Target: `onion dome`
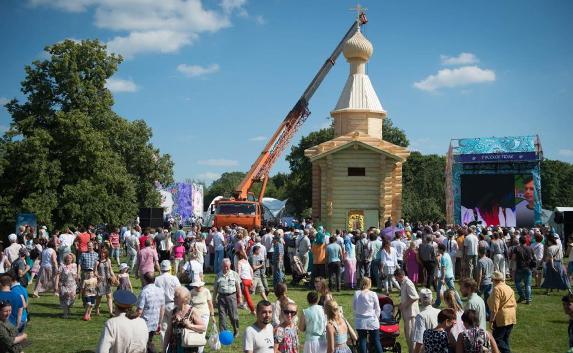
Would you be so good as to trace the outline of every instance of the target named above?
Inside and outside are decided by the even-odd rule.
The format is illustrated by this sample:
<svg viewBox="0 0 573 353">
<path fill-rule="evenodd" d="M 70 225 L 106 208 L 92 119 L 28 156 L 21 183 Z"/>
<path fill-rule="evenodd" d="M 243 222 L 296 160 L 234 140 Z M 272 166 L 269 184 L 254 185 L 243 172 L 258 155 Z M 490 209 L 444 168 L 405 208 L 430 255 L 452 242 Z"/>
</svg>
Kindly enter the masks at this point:
<svg viewBox="0 0 573 353">
<path fill-rule="evenodd" d="M 358 28 L 357 32 L 350 38 L 344 43 L 343 50 L 343 54 L 347 60 L 347 61 L 356 60 L 368 61 L 373 53 L 373 46 L 369 40 L 361 33 L 360 28 Z"/>
</svg>

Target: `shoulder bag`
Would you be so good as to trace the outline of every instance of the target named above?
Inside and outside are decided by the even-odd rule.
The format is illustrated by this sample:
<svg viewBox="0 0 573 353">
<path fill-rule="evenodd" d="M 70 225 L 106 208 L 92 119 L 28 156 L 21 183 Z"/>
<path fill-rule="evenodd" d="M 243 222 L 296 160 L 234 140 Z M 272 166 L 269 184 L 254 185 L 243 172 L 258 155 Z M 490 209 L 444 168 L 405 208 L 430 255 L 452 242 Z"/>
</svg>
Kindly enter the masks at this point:
<svg viewBox="0 0 573 353">
<path fill-rule="evenodd" d="M 200 333 L 187 328 L 183 328 L 181 336 L 181 343 L 182 347 L 202 347 L 207 343 L 206 338 L 206 332 Z M 188 313 L 184 318 L 185 319 L 193 320 L 192 316 L 193 308 L 191 308 Z"/>
</svg>

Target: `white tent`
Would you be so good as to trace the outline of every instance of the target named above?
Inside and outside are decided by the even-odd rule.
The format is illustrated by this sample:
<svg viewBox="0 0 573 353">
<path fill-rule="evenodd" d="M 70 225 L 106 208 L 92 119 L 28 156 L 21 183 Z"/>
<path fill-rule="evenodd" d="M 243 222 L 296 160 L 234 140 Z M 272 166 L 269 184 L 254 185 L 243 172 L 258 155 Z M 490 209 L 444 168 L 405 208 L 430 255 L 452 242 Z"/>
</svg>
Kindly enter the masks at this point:
<svg viewBox="0 0 573 353">
<path fill-rule="evenodd" d="M 265 221 L 270 221 L 279 222 L 281 218 L 285 211 L 287 200 L 280 200 L 273 198 L 268 197 L 264 197 L 262 201 L 263 201 L 264 217 L 263 215 Z"/>
</svg>

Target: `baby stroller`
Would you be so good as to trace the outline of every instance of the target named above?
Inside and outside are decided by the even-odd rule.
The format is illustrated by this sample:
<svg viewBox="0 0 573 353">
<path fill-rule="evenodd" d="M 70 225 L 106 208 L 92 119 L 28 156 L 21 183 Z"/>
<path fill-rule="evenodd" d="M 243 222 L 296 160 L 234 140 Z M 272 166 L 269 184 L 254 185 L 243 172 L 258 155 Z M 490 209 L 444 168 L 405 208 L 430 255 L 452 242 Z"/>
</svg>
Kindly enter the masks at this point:
<svg viewBox="0 0 573 353">
<path fill-rule="evenodd" d="M 298 256 L 293 256 L 293 261 L 291 267 L 292 275 L 293 277 L 292 284 L 297 284 L 302 281 L 303 284 L 306 284 L 308 281 L 308 273 L 303 269 L 303 265 L 302 262 Z"/>
<path fill-rule="evenodd" d="M 392 300 L 389 296 L 381 295 L 379 297 L 379 304 L 381 309 L 380 326 L 380 338 L 382 347 L 384 352 L 388 352 L 401 353 L 401 346 L 397 339 L 400 334 L 400 328 L 399 326 L 400 314 L 399 310 L 394 316 L 394 304 Z M 382 310 L 386 307 L 387 310 Z"/>
</svg>

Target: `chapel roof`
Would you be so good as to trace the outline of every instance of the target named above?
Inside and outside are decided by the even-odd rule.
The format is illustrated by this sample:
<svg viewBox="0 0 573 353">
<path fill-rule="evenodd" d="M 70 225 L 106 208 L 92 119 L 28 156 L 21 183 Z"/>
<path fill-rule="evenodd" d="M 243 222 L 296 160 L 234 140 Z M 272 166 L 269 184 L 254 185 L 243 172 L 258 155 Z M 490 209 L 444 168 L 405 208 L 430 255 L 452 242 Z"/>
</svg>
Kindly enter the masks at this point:
<svg viewBox="0 0 573 353">
<path fill-rule="evenodd" d="M 361 146 L 379 153 L 384 154 L 388 157 L 396 160 L 402 162 L 406 160 L 410 153 L 406 148 L 402 147 L 358 131 L 356 131 L 346 134 L 312 147 L 305 150 L 305 156 L 309 158 L 313 161 L 320 159 L 330 154 L 350 147 L 354 145 Z"/>
</svg>

